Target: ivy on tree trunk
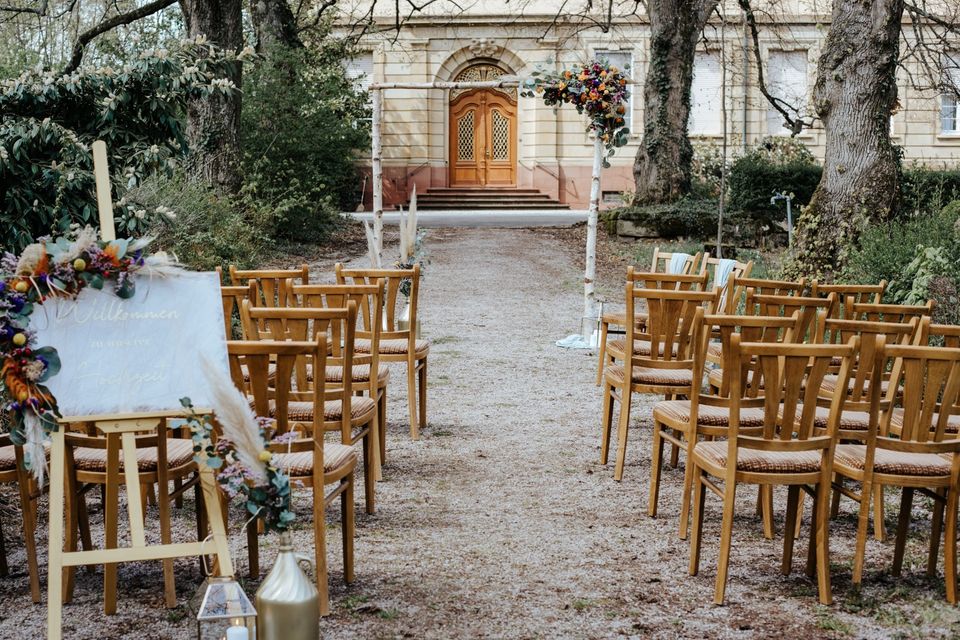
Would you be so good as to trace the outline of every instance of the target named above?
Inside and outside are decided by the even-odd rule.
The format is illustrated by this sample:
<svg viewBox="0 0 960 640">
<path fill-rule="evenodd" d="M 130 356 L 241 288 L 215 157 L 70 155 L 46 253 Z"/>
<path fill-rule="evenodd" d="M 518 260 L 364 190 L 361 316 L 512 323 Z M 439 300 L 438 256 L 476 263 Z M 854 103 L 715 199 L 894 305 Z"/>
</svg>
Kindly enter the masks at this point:
<svg viewBox="0 0 960 640">
<path fill-rule="evenodd" d="M 194 169 L 200 177 L 217 187 L 230 192 L 237 192 L 242 186 L 240 136 L 241 92 L 237 90 L 230 95 L 216 95 L 190 100 L 187 110 L 188 122 L 187 130 Z M 225 49 L 238 52 L 243 45 L 242 0 L 179 0 L 190 37 L 205 36 L 209 42 Z M 242 68 L 239 62 L 233 64 L 228 77 L 240 88 Z"/>
<path fill-rule="evenodd" d="M 821 180 L 810 202 L 798 218 L 796 232 L 796 254 L 786 269 L 788 276 L 813 276 L 829 279 L 843 269 L 850 246 L 854 246 L 864 225 L 887 217 L 898 209 L 901 189 L 899 153 L 889 137 L 890 117 L 897 101 L 896 73 L 901 25 L 904 4 L 903 0 L 834 0 L 831 26 L 818 65 L 818 75 L 814 90 L 814 106 L 825 128 L 825 162 Z"/>
<path fill-rule="evenodd" d="M 717 0 L 651 0 L 646 4 L 651 30 L 649 65 L 644 86 L 644 138 L 634 162 L 634 173 L 636 188 L 636 201 L 643 204 L 668 203 L 679 199 L 689 192 L 691 179 L 692 146 L 689 140 L 687 127 L 690 108 L 690 97 L 696 46 L 707 20 L 718 4 Z"/>
</svg>

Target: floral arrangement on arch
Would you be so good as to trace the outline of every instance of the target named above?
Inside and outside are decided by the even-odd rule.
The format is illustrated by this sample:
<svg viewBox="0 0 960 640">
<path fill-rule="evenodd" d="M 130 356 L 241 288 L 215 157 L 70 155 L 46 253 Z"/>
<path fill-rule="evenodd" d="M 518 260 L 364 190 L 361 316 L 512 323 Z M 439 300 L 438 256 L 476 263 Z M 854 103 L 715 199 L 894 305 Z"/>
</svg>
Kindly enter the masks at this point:
<svg viewBox="0 0 960 640">
<path fill-rule="evenodd" d="M 589 118 L 588 129 L 603 141 L 606 152 L 603 166 L 610 166 L 606 159 L 614 154 L 615 148 L 627 145 L 629 130 L 625 122 L 626 103 L 630 95 L 627 78 L 622 70 L 601 59 L 583 65 L 579 68 L 560 72 L 536 70 L 525 83 L 525 88 L 521 95 L 525 97 L 542 96 L 545 104 L 549 106 L 572 104 L 580 114 L 586 114 Z"/>
<path fill-rule="evenodd" d="M 76 227 L 67 235 L 56 239 L 46 238 L 28 246 L 18 255 L 7 252 L 0 259 L 0 390 L 13 444 L 25 445 L 26 462 L 37 480 L 42 483 L 45 467 L 44 441 L 49 433 L 57 430 L 60 415 L 56 399 L 44 383 L 60 371 L 61 362 L 54 346 L 37 346 L 35 333 L 29 329 L 31 315 L 38 305 L 51 298 L 73 299 L 85 288 L 102 289 L 109 285 L 119 298 L 131 298 L 135 292 L 135 274 L 144 270 L 160 273 L 177 266 L 163 254 L 147 255 L 145 251 L 151 239 L 101 241 L 92 226 Z"/>
</svg>

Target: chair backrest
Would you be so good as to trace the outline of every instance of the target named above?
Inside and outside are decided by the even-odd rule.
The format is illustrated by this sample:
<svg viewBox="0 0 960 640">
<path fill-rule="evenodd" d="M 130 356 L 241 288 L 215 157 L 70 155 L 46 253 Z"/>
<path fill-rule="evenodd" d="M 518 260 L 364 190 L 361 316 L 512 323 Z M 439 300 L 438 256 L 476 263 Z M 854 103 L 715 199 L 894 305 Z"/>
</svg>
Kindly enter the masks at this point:
<svg viewBox="0 0 960 640">
<path fill-rule="evenodd" d="M 382 306 L 384 290 L 384 279 L 378 279 L 374 285 L 342 285 L 326 284 L 291 285 L 292 306 L 303 308 L 348 308 L 351 303 L 355 304 L 358 310 L 356 325 L 354 335 L 356 340 L 367 340 L 370 344 L 369 351 L 355 352 L 353 356 L 353 366 L 369 365 L 371 369 L 369 379 L 372 397 L 376 394 L 377 376 L 379 369 L 379 351 L 382 322 Z"/>
<path fill-rule="evenodd" d="M 926 337 L 929 341 L 930 346 L 945 346 L 949 348 L 960 348 L 960 326 L 956 325 L 929 324 L 926 331 Z"/>
<path fill-rule="evenodd" d="M 634 317 L 637 301 L 646 301 L 648 316 L 642 330 L 636 327 L 636 323 L 628 322 L 626 334 L 626 352 L 634 355 L 624 361 L 625 380 L 630 381 L 633 367 L 664 369 L 687 369 L 692 371 L 694 366 L 694 351 L 697 344 L 704 314 L 704 305 L 714 300 L 714 293 L 708 292 L 635 288 L 628 283 L 626 291 L 627 317 Z M 650 346 L 648 355 L 637 355 L 632 347 L 637 341 L 647 341 Z M 700 380 L 695 374 L 693 388 L 699 388 Z"/>
<path fill-rule="evenodd" d="M 761 438 L 740 438 L 740 411 L 742 404 L 741 379 L 745 379 L 745 372 L 733 377 L 731 392 L 730 430 L 728 446 L 728 460 L 738 460 L 738 448 L 791 452 L 830 449 L 839 426 L 839 421 L 852 359 L 859 346 L 859 338 L 854 338 L 845 345 L 744 343 L 736 333 L 731 339 L 732 357 L 741 371 L 748 371 L 757 365 L 761 369 L 764 383 L 764 421 Z M 832 399 L 827 435 L 819 436 L 814 430 L 819 391 L 832 360 L 838 356 L 845 362 L 838 377 L 837 389 Z M 731 472 L 736 469 L 736 465 L 729 465 Z"/>
<path fill-rule="evenodd" d="M 693 274 L 670 274 L 666 273 L 637 271 L 632 267 L 628 267 L 626 280 L 628 284 L 637 287 L 669 290 L 688 291 L 703 291 L 707 290 L 708 273 L 704 272 Z"/>
<path fill-rule="evenodd" d="M 254 307 L 245 300 L 242 313 L 251 340 L 262 340 L 306 342 L 324 338 L 326 346 L 325 366 L 338 366 L 343 368 L 343 379 L 338 383 L 323 384 L 323 401 L 342 401 L 341 429 L 349 436 L 350 430 L 350 410 L 353 391 L 353 366 L 355 355 L 355 336 L 357 313 L 356 303 L 349 300 L 346 308 L 324 308 Z M 293 373 L 297 388 L 290 395 L 298 400 L 308 401 L 312 395 L 312 389 L 324 381 L 301 360 Z"/>
<path fill-rule="evenodd" d="M 650 271 L 656 273 L 668 273 L 676 275 L 697 273 L 702 269 L 698 269 L 701 265 L 702 251 L 692 255 L 678 252 L 662 252 L 658 245 L 654 250 Z"/>
<path fill-rule="evenodd" d="M 325 390 L 324 376 L 328 346 L 324 337 L 318 336 L 316 340 L 300 341 L 278 340 L 228 341 L 227 345 L 232 379 L 235 386 L 250 398 L 253 410 L 259 416 L 273 418 L 275 425 L 275 434 L 280 435 L 293 430 L 306 431 L 306 439 L 313 442 L 312 447 L 306 447 L 303 442 L 290 445 L 272 446 L 270 450 L 301 451 L 313 448 L 315 452 L 315 469 L 322 469 L 323 449 L 322 407 Z M 290 419 L 290 403 L 295 400 L 312 402 L 315 408 L 312 421 L 309 425 Z M 295 371 L 301 368 L 308 368 L 318 373 L 316 382 L 306 391 L 294 387 Z"/>
<path fill-rule="evenodd" d="M 257 295 L 253 299 L 255 306 L 279 307 L 286 306 L 289 293 L 287 286 L 288 281 L 292 281 L 302 284 L 309 284 L 309 268 L 307 264 L 303 264 L 299 269 L 277 269 L 243 270 L 237 269 L 233 264 L 229 268 L 231 284 L 235 286 L 255 283 Z"/>
<path fill-rule="evenodd" d="M 737 313 L 748 289 L 752 288 L 756 294 L 769 295 L 793 295 L 802 296 L 807 286 L 805 277 L 795 281 L 772 280 L 748 277 L 745 275 L 741 277 L 733 276 L 732 281 L 728 281 L 727 292 L 724 296 L 725 306 L 724 313 Z"/>
<path fill-rule="evenodd" d="M 706 365 L 708 349 L 711 338 L 719 339 L 721 352 L 720 363 L 722 368 L 721 381 L 718 390 L 718 395 L 725 398 L 729 397 L 732 375 L 742 375 L 741 390 L 743 397 L 757 397 L 763 388 L 762 372 L 758 365 L 749 370 L 742 370 L 733 358 L 731 350 L 731 342 L 733 335 L 739 335 L 742 342 L 761 343 L 794 343 L 800 333 L 800 313 L 796 312 L 788 317 L 772 316 L 705 315 L 703 319 L 704 329 L 701 333 L 695 370 L 702 370 Z"/>
<path fill-rule="evenodd" d="M 801 332 L 797 339 L 798 343 L 805 341 L 812 331 L 817 337 L 813 340 L 819 343 L 819 337 L 822 333 L 822 327 L 816 327 L 818 317 L 822 319 L 828 317 L 833 307 L 836 303 L 836 295 L 832 294 L 826 298 L 819 298 L 796 295 L 763 294 L 751 287 L 746 290 L 745 301 L 745 315 L 781 316 L 788 317 L 799 311 L 800 317 L 800 325 L 797 330 Z M 822 317 L 817 314 L 822 310 L 825 312 Z"/>
<path fill-rule="evenodd" d="M 733 300 L 729 293 L 734 290 L 736 278 L 748 278 L 754 265 L 753 260 L 744 263 L 737 260 L 712 257 L 707 253 L 703 261 L 704 268 L 709 276 L 710 288 L 720 288 L 720 296 L 718 304 L 718 310 L 725 310 L 728 305 L 728 300 Z"/>
<path fill-rule="evenodd" d="M 407 339 L 410 345 L 409 353 L 415 353 L 415 348 L 419 289 L 421 273 L 420 265 L 416 264 L 410 269 L 345 269 L 341 263 L 336 263 L 335 268 L 337 284 L 375 285 L 379 279 L 384 281 L 384 294 L 382 298 L 383 317 L 382 321 L 383 325 L 380 340 L 388 340 Z M 398 301 L 400 294 L 406 295 L 409 302 L 409 321 L 408 328 L 404 330 L 399 329 L 397 322 Z"/>
<path fill-rule="evenodd" d="M 949 432 L 947 428 L 951 416 L 960 413 L 960 349 L 954 348 L 907 345 L 893 345 L 885 348 L 885 356 L 893 371 L 885 399 L 892 405 L 898 405 L 903 412 L 902 426 L 899 435 L 900 443 L 940 443 Z M 877 435 L 888 434 L 892 411 L 887 411 L 879 430 L 874 429 L 869 435 L 868 446 Z M 924 452 L 924 447 L 912 447 L 902 444 L 896 448 L 903 451 Z M 929 452 L 940 452 L 934 448 Z"/>
<path fill-rule="evenodd" d="M 239 337 L 243 337 L 243 324 L 239 323 L 240 315 L 240 309 L 244 300 L 255 300 L 257 289 L 254 281 L 245 286 L 221 285 L 221 292 L 226 338 L 230 340 Z M 235 319 L 239 322 L 236 332 L 234 323 Z"/>
<path fill-rule="evenodd" d="M 837 294 L 837 303 L 834 307 L 831 317 L 841 319 L 855 319 L 853 313 L 853 304 L 880 304 L 888 282 L 884 280 L 875 285 L 853 284 L 822 284 L 815 278 L 811 283 L 811 295 L 815 297 L 826 297 L 833 293 Z"/>
<path fill-rule="evenodd" d="M 921 318 L 931 316 L 935 302 L 930 299 L 925 305 L 878 304 L 870 303 L 856 303 L 851 306 L 852 312 L 849 319 L 902 323 L 907 322 L 912 318 Z"/>
</svg>

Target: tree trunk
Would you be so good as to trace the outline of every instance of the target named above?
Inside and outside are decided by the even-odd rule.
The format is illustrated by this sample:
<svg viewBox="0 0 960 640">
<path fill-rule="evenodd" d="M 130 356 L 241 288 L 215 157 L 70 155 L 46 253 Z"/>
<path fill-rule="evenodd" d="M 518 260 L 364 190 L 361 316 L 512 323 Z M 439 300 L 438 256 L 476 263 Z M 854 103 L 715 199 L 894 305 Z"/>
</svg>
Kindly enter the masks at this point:
<svg viewBox="0 0 960 640">
<path fill-rule="evenodd" d="M 301 48 L 303 44 L 299 37 L 295 18 L 286 0 L 250 0 L 250 14 L 255 33 L 257 43 L 256 48 L 258 52 L 263 53 L 277 46 L 281 46 L 289 48 Z"/>
<path fill-rule="evenodd" d="M 650 0 L 647 5 L 651 33 L 649 63 L 644 89 L 644 137 L 634 163 L 637 202 L 645 204 L 672 202 L 686 195 L 690 190 L 692 150 L 687 128 L 690 106 L 690 96 L 696 45 L 705 24 L 717 4 L 717 0 Z"/>
<path fill-rule="evenodd" d="M 238 88 L 232 95 L 218 94 L 192 100 L 187 104 L 188 125 L 187 130 L 194 169 L 198 175 L 215 186 L 230 192 L 237 192 L 242 184 L 240 165 L 241 64 L 236 62 L 229 76 Z M 241 0 L 180 0 L 188 32 L 191 37 L 205 35 L 209 42 L 227 50 L 239 51 L 243 45 Z"/>
<path fill-rule="evenodd" d="M 796 255 L 786 271 L 793 276 L 804 275 L 829 279 L 843 268 L 849 248 L 855 245 L 864 224 L 887 217 L 899 207 L 901 181 L 898 153 L 889 136 L 890 116 L 897 100 L 896 71 L 904 0 L 834 0 L 831 26 L 818 65 L 818 75 L 814 91 L 814 106 L 825 127 L 825 160 L 822 178 L 810 202 L 798 219 L 796 233 Z"/>
</svg>

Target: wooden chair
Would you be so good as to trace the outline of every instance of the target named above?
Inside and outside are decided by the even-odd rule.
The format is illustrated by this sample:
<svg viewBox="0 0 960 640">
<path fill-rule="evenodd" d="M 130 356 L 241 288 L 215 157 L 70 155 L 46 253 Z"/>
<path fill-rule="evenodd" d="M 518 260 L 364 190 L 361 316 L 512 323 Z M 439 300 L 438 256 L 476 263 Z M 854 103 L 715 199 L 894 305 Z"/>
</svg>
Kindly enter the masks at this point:
<svg viewBox="0 0 960 640">
<path fill-rule="evenodd" d="M 684 291 L 638 288 L 628 283 L 625 296 L 628 319 L 634 317 L 638 299 L 647 302 L 648 317 L 643 330 L 638 330 L 635 323 L 628 323 L 624 353 L 623 365 L 611 364 L 605 367 L 601 427 L 601 464 L 607 463 L 615 400 L 620 402 L 617 443 L 618 447 L 614 477 L 618 482 L 623 478 L 632 393 L 664 394 L 668 397 L 680 395 L 690 397 L 701 385 L 702 371 L 695 371 L 693 353 L 701 329 L 704 306 L 715 299 L 714 292 Z M 638 345 L 647 342 L 649 347 L 638 349 Z"/>
<path fill-rule="evenodd" d="M 385 287 L 383 327 L 380 337 L 380 362 L 406 362 L 408 406 L 411 438 L 415 440 L 419 439 L 419 430 L 427 426 L 427 364 L 430 346 L 429 341 L 418 339 L 417 334 L 418 305 L 420 278 L 420 266 L 416 265 L 411 269 L 346 269 L 339 263 L 335 266 L 337 284 L 347 284 L 374 285 L 378 279 L 384 279 Z M 402 329 L 398 326 L 397 310 L 398 294 L 405 283 L 410 284 L 408 328 Z M 371 349 L 370 343 L 362 339 L 357 346 L 358 351 L 365 352 Z"/>
<path fill-rule="evenodd" d="M 252 281 L 246 286 L 221 285 L 221 296 L 223 307 L 225 333 L 228 338 L 235 337 L 242 337 L 242 324 L 240 320 L 240 309 L 244 300 L 255 300 L 257 295 L 257 283 Z M 234 325 L 235 319 L 238 324 Z"/>
<path fill-rule="evenodd" d="M 664 440 L 684 449 L 687 456 L 681 509 L 679 535 L 684 540 L 687 536 L 690 500 L 693 480 L 691 457 L 694 446 L 702 436 L 710 439 L 727 437 L 729 428 L 731 373 L 739 371 L 731 358 L 730 341 L 735 332 L 748 342 L 791 343 L 799 325 L 799 313 L 789 317 L 782 317 L 711 315 L 704 316 L 699 341 L 695 348 L 693 371 L 704 371 L 707 349 L 711 334 L 720 335 L 725 375 L 715 395 L 706 393 L 699 388 L 695 388 L 689 399 L 660 401 L 653 408 L 654 435 L 648 515 L 655 518 L 657 511 Z M 758 435 L 764 417 L 760 393 L 761 369 L 754 367 L 748 371 L 741 385 L 742 394 L 740 422 L 742 434 Z M 772 518 L 770 511 L 764 511 L 765 517 Z"/>
<path fill-rule="evenodd" d="M 662 252 L 658 245 L 654 250 L 650 268 L 650 272 L 657 273 L 688 274 L 696 274 L 701 272 L 705 268 L 705 264 L 701 259 L 705 257 L 709 257 L 709 254 L 704 255 L 701 251 L 694 254 L 689 254 L 677 252 Z"/>
<path fill-rule="evenodd" d="M 17 484 L 20 507 L 21 525 L 26 554 L 31 597 L 34 603 L 41 603 L 41 598 L 35 533 L 36 527 L 36 500 L 39 495 L 39 490 L 24 465 L 23 447 L 12 445 L 9 434 L 0 434 L 0 484 Z M 0 577 L 7 577 L 8 567 L 2 533 L 0 529 Z"/>
<path fill-rule="evenodd" d="M 309 268 L 307 264 L 303 264 L 299 269 L 271 269 L 243 270 L 237 269 L 234 265 L 230 265 L 229 270 L 230 281 L 233 286 L 247 286 L 252 283 L 256 284 L 256 290 L 258 294 L 254 299 L 254 306 L 282 307 L 287 305 L 287 300 L 289 295 L 288 282 L 291 281 L 295 284 L 309 284 Z"/>
<path fill-rule="evenodd" d="M 379 463 L 386 461 L 386 415 L 387 387 L 389 380 L 389 369 L 379 366 L 379 351 L 384 290 L 384 283 L 382 279 L 373 285 L 291 285 L 295 307 L 328 308 L 346 308 L 351 300 L 357 305 L 358 311 L 355 340 L 369 341 L 372 348 L 366 352 L 355 352 L 353 356 L 353 368 L 352 379 L 354 393 L 365 393 L 376 401 L 378 432 L 375 436 L 379 446 Z M 339 385 L 343 379 L 344 371 L 343 366 L 327 364 L 327 384 Z"/>
<path fill-rule="evenodd" d="M 116 549 L 119 541 L 119 490 L 127 481 L 120 433 L 101 433 L 91 425 L 73 425 L 82 429 L 64 433 L 66 486 L 66 551 L 76 551 L 78 529 L 87 550 L 92 547 L 88 531 L 85 526 L 87 510 L 85 496 L 92 489 L 102 486 L 104 498 L 104 549 Z M 157 418 L 157 427 L 135 436 L 138 492 L 127 496 L 128 501 L 140 501 L 143 518 L 150 488 L 156 484 L 159 488 L 158 510 L 161 544 L 172 543 L 170 504 L 190 488 L 194 488 L 199 540 L 206 536 L 206 518 L 192 440 L 188 438 L 173 437 L 181 430 L 169 430 L 164 418 Z M 108 614 L 116 614 L 117 598 L 117 564 L 104 564 L 104 611 Z M 164 595 L 166 607 L 177 607 L 173 559 L 163 559 Z M 73 596 L 75 566 L 65 569 L 64 602 L 69 602 Z M 143 522 L 131 522 L 131 529 L 140 528 L 142 533 Z M 177 481 L 172 492 L 169 488 L 171 481 Z"/>
<path fill-rule="evenodd" d="M 647 272 L 635 271 L 633 267 L 628 267 L 626 281 L 628 286 L 670 290 L 693 291 L 703 291 L 707 289 L 708 274 L 705 270 L 695 274 L 678 274 L 658 272 Z M 623 352 L 624 338 L 608 341 L 611 325 L 625 326 L 627 315 L 623 313 L 604 314 L 601 319 L 598 341 L 598 367 L 596 383 L 598 387 L 602 384 L 604 367 L 607 361 L 623 360 Z M 646 312 L 637 311 L 634 320 L 638 329 L 643 330 L 647 316 Z M 615 333 L 624 334 L 623 330 Z"/>
<path fill-rule="evenodd" d="M 228 342 L 232 378 L 239 389 L 252 396 L 254 411 L 261 416 L 269 416 L 274 420 L 276 436 L 296 429 L 302 436 L 289 443 L 269 445 L 274 464 L 285 471 L 291 479 L 292 490 L 296 491 L 298 486 L 311 486 L 313 495 L 313 516 L 316 575 L 321 615 L 329 615 L 329 598 L 326 553 L 325 510 L 339 497 L 341 504 L 341 524 L 343 551 L 344 579 L 348 584 L 354 580 L 354 473 L 356 465 L 356 453 L 352 446 L 324 443 L 321 411 L 313 410 L 311 420 L 294 420 L 291 415 L 299 412 L 294 397 L 318 407 L 324 403 L 324 375 L 316 375 L 317 381 L 308 391 L 292 390 L 296 370 L 309 367 L 312 371 L 325 373 L 325 360 L 329 346 L 322 335 L 313 341 L 275 341 L 271 340 Z M 255 548 L 259 542 L 255 534 L 248 542 Z M 346 320 L 346 310 L 338 310 L 339 315 Z M 331 484 L 335 488 L 329 493 L 324 493 Z M 249 380 L 245 379 L 244 372 L 249 372 Z"/>
<path fill-rule="evenodd" d="M 731 357 L 737 364 L 738 375 L 732 375 L 729 440 L 697 443 L 693 450 L 694 498 L 689 573 L 695 576 L 699 571 L 705 489 L 713 490 L 723 501 L 723 516 L 714 602 L 723 605 L 728 570 L 737 488 L 739 484 L 788 485 L 787 514 L 781 570 L 785 576 L 791 572 L 795 525 L 801 488 L 814 495 L 814 513 L 807 567 L 807 575 L 817 574 L 819 599 L 822 604 L 831 604 L 828 523 L 834 440 L 844 396 L 840 390 L 846 387 L 851 360 L 859 347 L 857 338 L 847 345 L 743 343 L 736 333 L 730 340 Z M 743 372 L 758 364 L 764 375 L 764 421 L 760 438 L 741 434 L 744 403 Z M 821 381 L 828 371 L 833 357 L 839 355 L 845 359 L 839 378 L 840 384 L 833 401 L 827 435 L 814 435 L 815 406 Z M 722 487 L 710 477 L 723 481 Z"/>
<path fill-rule="evenodd" d="M 902 494 L 892 573 L 900 576 L 914 493 L 918 491 L 934 500 L 934 510 L 927 568 L 928 575 L 935 575 L 941 530 L 946 510 L 944 565 L 947 601 L 957 603 L 957 579 L 956 558 L 958 503 L 960 496 L 960 439 L 948 433 L 947 427 L 950 417 L 960 412 L 960 349 L 906 345 L 882 346 L 886 366 L 893 362 L 894 380 L 902 382 L 901 397 L 897 398 L 895 384 L 886 395 L 886 403 L 899 405 L 902 417 L 900 428 L 894 437 L 890 425 L 893 412 L 877 406 L 877 415 L 861 443 L 837 445 L 834 469 L 837 474 L 861 483 L 860 495 L 845 490 L 844 494 L 856 499 L 860 504 L 852 583 L 859 584 L 862 578 L 870 503 L 874 485 L 902 487 Z M 880 391 L 876 388 L 873 399 L 878 403 Z M 858 434 L 845 433 L 849 438 Z"/>
<path fill-rule="evenodd" d="M 754 265 L 754 261 L 743 262 L 712 257 L 708 255 L 704 258 L 704 264 L 710 276 L 710 287 L 721 289 L 717 310 L 724 313 L 734 313 L 736 309 L 733 292 L 735 291 L 737 279 L 749 278 Z M 733 310 L 727 311 L 728 306 Z"/>
<path fill-rule="evenodd" d="M 887 281 L 883 279 L 878 285 L 850 284 L 822 284 L 815 278 L 811 283 L 811 296 L 818 297 L 827 297 L 832 293 L 837 295 L 837 304 L 833 307 L 832 318 L 841 319 L 853 319 L 853 304 L 881 304 L 883 295 L 886 289 Z"/>
<path fill-rule="evenodd" d="M 322 426 L 325 431 L 339 432 L 342 445 L 350 446 L 362 442 L 364 461 L 365 506 L 367 514 L 375 514 L 375 482 L 379 472 L 379 446 L 376 440 L 378 435 L 377 404 L 375 398 L 354 396 L 354 361 L 356 345 L 355 334 L 357 319 L 357 303 L 348 300 L 344 309 L 297 307 L 252 307 L 248 301 L 244 301 L 242 314 L 247 335 L 253 340 L 294 341 L 309 341 L 321 337 L 326 339 L 329 351 L 325 360 L 325 366 L 339 367 L 343 374 L 339 382 L 317 381 L 315 371 L 303 365 L 296 370 L 296 391 L 289 418 L 294 424 L 313 425 L 316 406 L 312 401 L 312 388 L 323 382 Z M 288 302 L 293 302 L 292 292 Z"/>
</svg>

